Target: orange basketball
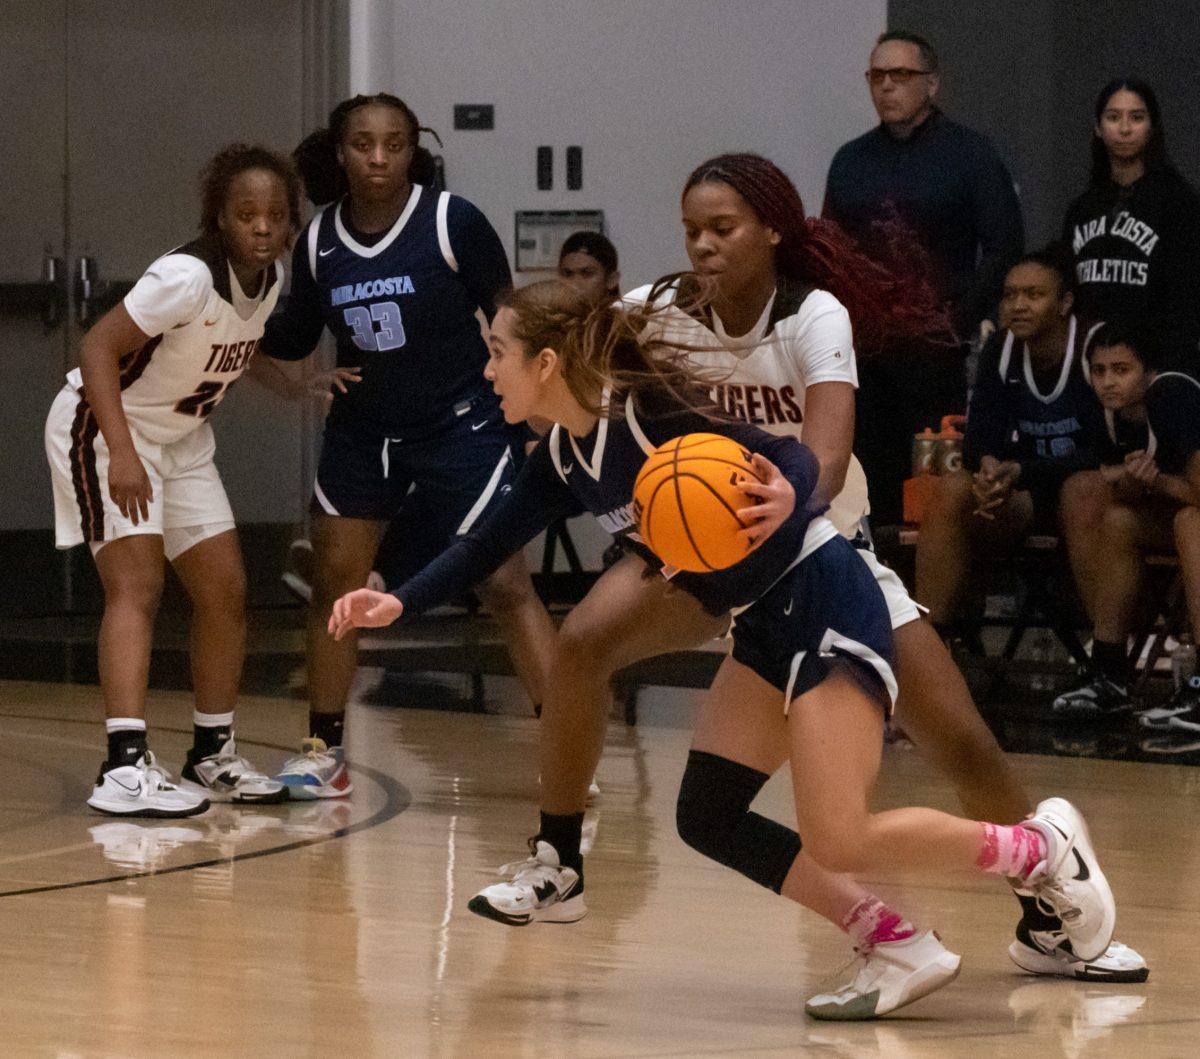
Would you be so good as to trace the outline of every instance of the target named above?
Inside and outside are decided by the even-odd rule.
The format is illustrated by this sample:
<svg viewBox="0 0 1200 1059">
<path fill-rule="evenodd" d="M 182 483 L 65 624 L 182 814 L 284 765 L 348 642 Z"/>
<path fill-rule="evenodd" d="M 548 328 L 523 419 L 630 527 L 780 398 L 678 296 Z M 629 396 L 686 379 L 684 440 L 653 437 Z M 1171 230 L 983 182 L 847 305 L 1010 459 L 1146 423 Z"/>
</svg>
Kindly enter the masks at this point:
<svg viewBox="0 0 1200 1059">
<path fill-rule="evenodd" d="M 746 526 L 739 512 L 757 502 L 739 487 L 744 480 L 758 477 L 752 465 L 750 452 L 728 437 L 707 433 L 692 433 L 664 443 L 651 454 L 638 475 L 633 492 L 642 541 L 665 563 L 688 572 L 707 572 L 728 568 L 747 556 L 747 543 L 736 535 Z"/>
</svg>

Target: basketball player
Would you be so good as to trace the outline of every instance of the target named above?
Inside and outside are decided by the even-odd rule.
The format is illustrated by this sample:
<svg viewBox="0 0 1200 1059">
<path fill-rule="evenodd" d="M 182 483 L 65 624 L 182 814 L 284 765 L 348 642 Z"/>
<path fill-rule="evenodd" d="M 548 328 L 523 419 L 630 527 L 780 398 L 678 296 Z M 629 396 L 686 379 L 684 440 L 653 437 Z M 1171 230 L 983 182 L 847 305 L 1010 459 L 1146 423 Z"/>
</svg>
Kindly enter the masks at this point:
<svg viewBox="0 0 1200 1059">
<path fill-rule="evenodd" d="M 383 93 L 349 98 L 332 111 L 329 128 L 310 136 L 296 153 L 311 197 L 327 203 L 296 241 L 290 297 L 268 325 L 262 348 L 273 359 L 294 360 L 309 356 L 326 326 L 336 338 L 338 368 L 354 368 L 361 377 L 333 393 L 314 489 L 313 582 L 307 634 L 310 737 L 279 774 L 294 798 L 341 797 L 352 789 L 342 750 L 345 706 L 357 662 L 356 638 L 333 642 L 323 630 L 333 600 L 365 583 L 388 523 L 421 511 L 421 531 L 406 535 L 406 554 L 399 557 L 410 573 L 470 529 L 510 485 L 515 441 L 480 373 L 487 357 L 476 313 L 492 316 L 496 294 L 512 281 L 503 246 L 486 218 L 472 204 L 447 192 L 437 193 L 410 178 L 412 165 L 429 157 L 418 145 L 420 124 L 405 102 Z M 520 556 L 514 556 L 481 585 L 481 596 L 509 640 L 516 669 L 535 703 L 540 701 L 554 630 Z"/>
<path fill-rule="evenodd" d="M 731 154 L 698 166 L 686 183 L 682 203 L 687 253 L 695 270 L 716 282 L 716 296 L 703 313 L 671 306 L 678 284 L 630 293 L 630 304 L 650 300 L 664 309 L 650 320 L 666 341 L 691 348 L 692 363 L 722 378 L 711 394 L 726 412 L 772 433 L 800 437 L 819 457 L 824 495 L 833 497 L 829 518 L 844 536 L 855 538 L 869 504 L 862 469 L 852 454 L 856 375 L 851 321 L 879 349 L 883 333 L 913 337 L 938 325 L 937 309 L 898 247 L 891 277 L 859 254 L 831 222 L 806 218 L 799 195 L 780 169 L 760 156 Z M 632 554 L 606 572 L 560 627 L 554 680 L 548 690 L 541 721 L 541 835 L 553 834 L 561 862 L 582 871 L 578 844 L 589 784 L 603 751 L 612 677 L 619 669 L 652 655 L 697 646 L 724 632 L 725 620 L 705 613 L 692 599 L 661 579 L 646 578 L 643 558 Z M 973 702 L 965 681 L 933 627 L 923 619 L 896 574 L 878 562 L 870 548 L 859 548 L 888 601 L 901 683 L 898 714 L 904 727 L 952 781 L 967 813 L 1017 823 L 1031 810 L 1031 803 Z M 1085 964 L 1069 949 L 1059 923 L 1028 894 L 1017 891 L 1024 912 L 1009 953 L 1028 972 L 1112 981 L 1143 981 L 1149 971 L 1139 954 L 1115 941 L 1108 953 Z M 483 890 L 482 903 L 525 889 L 525 881 L 514 879 Z M 892 950 L 883 944 L 870 950 L 867 962 L 885 964 Z"/>
<path fill-rule="evenodd" d="M 82 341 L 81 367 L 70 373 L 49 414 L 44 436 L 53 479 L 57 547 L 89 543 L 104 587 L 105 603 L 99 638 L 99 667 L 107 720 L 108 752 L 88 804 L 100 812 L 122 816 L 175 817 L 202 813 L 212 800 L 254 803 L 282 801 L 288 793 L 283 785 L 258 772 L 237 752 L 232 724 L 245 651 L 244 571 L 232 514 L 214 462 L 214 439 L 208 418 L 254 355 L 280 290 L 283 272 L 277 261 L 299 221 L 299 182 L 289 162 L 262 148 L 236 144 L 222 150 L 207 164 L 202 183 L 201 237 L 157 259 L 121 303 L 99 320 Z M 170 562 L 192 601 L 191 662 L 195 697 L 194 738 L 179 786 L 173 785 L 148 748 L 145 709 L 153 625 L 163 585 L 164 559 Z"/>
<path fill-rule="evenodd" d="M 559 277 L 576 287 L 580 292 L 594 301 L 611 300 L 620 295 L 620 276 L 617 250 L 610 240 L 601 233 L 592 231 L 578 231 L 568 236 L 560 249 L 558 268 Z"/>
<path fill-rule="evenodd" d="M 545 281 L 507 295 L 493 323 L 487 372 L 510 422 L 538 415 L 557 424 L 530 457 L 511 494 L 488 520 L 391 595 L 360 588 L 335 603 L 328 628 L 338 638 L 357 626 L 379 626 L 423 611 L 484 576 L 558 517 L 588 509 L 653 563 L 636 534 L 632 495 L 635 478 L 654 447 L 682 434 L 705 431 L 729 436 L 751 451 L 761 480 L 745 487 L 759 503 L 745 511 L 747 556 L 728 569 L 705 574 L 675 573 L 672 583 L 711 616 L 734 612 L 733 645 L 702 704 L 676 810 L 680 836 L 698 851 L 773 891 L 794 894 L 808 858 L 831 873 L 898 867 L 979 870 L 1016 878 L 1064 918 L 1064 930 L 1082 959 L 1098 958 L 1111 940 L 1115 909 L 1078 813 L 1063 799 L 1047 800 L 1025 827 L 982 824 L 921 808 L 871 814 L 866 807 L 881 757 L 883 724 L 896 696 L 888 607 L 869 567 L 826 517 L 817 457 L 794 438 L 699 413 L 685 398 L 697 376 L 677 349 L 640 337 L 648 332 L 646 315 L 592 303 L 560 281 Z M 835 876 L 824 876 L 824 914 L 842 922 L 861 945 L 893 945 L 893 960 L 834 994 L 810 999 L 808 1012 L 820 1018 L 870 1018 L 915 1000 L 956 977 L 960 959 L 872 895 Z M 552 834 L 540 835 L 524 872 L 532 894 L 472 901 L 473 910 L 515 924 L 538 918 L 566 923 L 584 915 L 582 876 L 560 862 Z M 766 778 L 791 758 L 796 814 L 809 846 L 803 854 L 796 833 L 747 810 Z"/>
<path fill-rule="evenodd" d="M 1128 714 L 1135 706 L 1129 688 L 1130 666 L 1126 645 L 1140 592 L 1147 553 L 1177 553 L 1193 636 L 1200 634 L 1200 383 L 1193 376 L 1175 371 L 1155 371 L 1159 347 L 1149 335 L 1121 325 L 1107 325 L 1096 334 L 1092 356 L 1097 390 L 1109 411 L 1137 414 L 1137 404 L 1142 405 L 1148 436 L 1146 448 L 1129 454 L 1118 472 L 1109 472 L 1108 503 L 1102 510 L 1096 535 L 1089 541 L 1074 540 L 1074 548 L 1086 542 L 1098 549 L 1093 561 L 1104 574 L 1096 580 L 1091 607 L 1094 626 L 1092 669 L 1078 685 L 1054 699 L 1054 714 L 1077 720 L 1096 720 Z M 1169 703 L 1143 713 L 1139 723 L 1147 728 L 1188 733 L 1200 732 L 1200 679 L 1184 683 Z"/>
<path fill-rule="evenodd" d="M 944 629 L 952 625 L 975 560 L 1012 551 L 1030 532 L 1059 533 L 1059 493 L 1069 476 L 1098 466 L 1106 438 L 1102 410 L 1087 379 L 1084 351 L 1099 325 L 1088 326 L 1073 315 L 1074 294 L 1070 263 L 1055 247 L 1025 255 L 1005 276 L 1001 305 L 1002 329 L 993 333 L 985 346 L 969 407 L 963 449 L 963 470 L 938 477 L 930 506 L 923 519 L 917 551 L 917 598 L 927 607 L 934 626 Z"/>
</svg>

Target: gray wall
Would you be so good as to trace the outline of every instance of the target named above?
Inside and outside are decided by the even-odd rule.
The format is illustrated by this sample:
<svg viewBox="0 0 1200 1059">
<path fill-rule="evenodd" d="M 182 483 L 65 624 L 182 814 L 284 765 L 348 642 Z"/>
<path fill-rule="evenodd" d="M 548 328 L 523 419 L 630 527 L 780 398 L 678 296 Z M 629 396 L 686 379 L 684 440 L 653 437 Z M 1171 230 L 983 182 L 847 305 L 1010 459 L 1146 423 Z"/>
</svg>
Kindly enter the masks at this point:
<svg viewBox="0 0 1200 1059">
<path fill-rule="evenodd" d="M 1182 171 L 1195 183 L 1200 182 L 1200 82 L 1194 44 L 1200 32 L 1200 5 L 1176 0 L 994 0 L 987 4 L 956 3 L 949 0 L 888 0 L 888 27 L 911 29 L 930 38 L 942 57 L 944 107 L 950 115 L 990 136 L 1010 166 L 1020 188 L 1031 247 L 1056 236 L 1065 207 L 1086 183 L 1093 104 L 1100 87 L 1115 76 L 1136 75 L 1150 82 L 1160 97 L 1170 152 Z"/>
<path fill-rule="evenodd" d="M 513 212 L 522 209 L 603 209 L 621 255 L 626 288 L 686 265 L 679 216 L 679 192 L 689 170 L 711 154 L 734 150 L 756 150 L 775 160 L 792 176 L 813 213 L 819 211 L 828 161 L 838 145 L 870 126 L 873 116 L 862 76 L 867 48 L 885 24 L 885 0 L 833 4 L 816 0 L 496 0 L 458 0 L 454 5 L 402 5 L 356 0 L 351 5 L 351 85 L 356 91 L 392 90 L 410 102 L 423 122 L 442 133 L 450 188 L 475 201 L 493 221 L 512 254 Z M 489 132 L 456 132 L 452 127 L 452 104 L 494 102 L 497 128 Z M 572 143 L 584 147 L 584 190 L 565 191 L 563 152 Z M 535 148 L 543 143 L 555 148 L 555 190 L 535 190 Z"/>
</svg>

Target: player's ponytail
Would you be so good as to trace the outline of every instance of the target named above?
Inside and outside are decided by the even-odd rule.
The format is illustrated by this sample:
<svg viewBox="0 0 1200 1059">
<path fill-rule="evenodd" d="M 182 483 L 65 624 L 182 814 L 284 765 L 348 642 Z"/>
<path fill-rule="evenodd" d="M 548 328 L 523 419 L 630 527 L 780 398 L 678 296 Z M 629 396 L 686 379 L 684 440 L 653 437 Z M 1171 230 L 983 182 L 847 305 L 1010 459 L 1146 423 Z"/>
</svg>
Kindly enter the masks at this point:
<svg viewBox="0 0 1200 1059">
<path fill-rule="evenodd" d="M 726 154 L 706 161 L 694 170 L 685 184 L 683 195 L 702 182 L 722 182 L 739 194 L 763 224 L 780 234 L 780 241 L 776 249 L 776 270 L 781 276 L 828 291 L 845 306 L 851 319 L 856 348 L 862 356 L 877 353 L 891 341 L 924 338 L 947 341 L 951 334 L 950 321 L 930 282 L 931 268 L 928 257 L 914 236 L 897 218 L 878 227 L 878 246 L 870 258 L 833 221 L 807 217 L 800 195 L 788 177 L 773 163 L 757 154 Z"/>
<path fill-rule="evenodd" d="M 304 183 L 307 196 L 316 205 L 321 206 L 334 201 L 349 192 L 345 173 L 337 157 L 337 149 L 343 138 L 349 115 L 360 107 L 375 104 L 388 106 L 400 111 L 408 124 L 414 152 L 408 175 L 411 182 L 426 185 L 433 185 L 438 179 L 437 163 L 431 152 L 419 144 L 420 133 L 429 133 L 442 147 L 442 141 L 434 130 L 421 125 L 412 109 L 397 97 L 388 93 L 379 93 L 372 95 L 358 95 L 339 103 L 330 114 L 328 127 L 319 129 L 305 137 L 294 151 L 293 156 Z"/>
<path fill-rule="evenodd" d="M 609 303 L 596 304 L 565 281 L 552 278 L 501 294 L 496 304 L 513 311 L 513 331 L 530 359 L 545 349 L 553 349 L 559 357 L 564 381 L 579 404 L 595 415 L 620 419 L 625 402 L 602 405 L 601 396 L 606 388 L 634 396 L 636 402 L 652 394 L 669 394 L 677 403 L 711 415 L 718 411 L 703 392 L 725 377 L 701 373 L 688 361 L 693 348 L 651 338 L 660 328 L 651 326 L 665 309 L 631 308 Z"/>
</svg>

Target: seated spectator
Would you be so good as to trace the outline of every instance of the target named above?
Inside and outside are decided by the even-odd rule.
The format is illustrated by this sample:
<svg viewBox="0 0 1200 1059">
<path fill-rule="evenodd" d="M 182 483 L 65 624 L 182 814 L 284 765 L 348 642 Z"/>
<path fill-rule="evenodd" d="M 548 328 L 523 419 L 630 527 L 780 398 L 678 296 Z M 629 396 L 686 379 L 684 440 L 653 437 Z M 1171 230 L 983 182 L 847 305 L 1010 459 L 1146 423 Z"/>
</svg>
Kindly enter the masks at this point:
<svg viewBox="0 0 1200 1059">
<path fill-rule="evenodd" d="M 1096 466 L 1104 427 L 1103 417 L 1084 370 L 1082 352 L 1087 346 L 1087 330 L 1072 313 L 1073 295 L 1069 264 L 1062 255 L 1051 249 L 1027 255 L 1006 273 L 1000 310 L 1003 329 L 991 335 L 982 353 L 978 379 L 969 407 L 963 447 L 964 470 L 940 477 L 922 525 L 917 551 L 917 600 L 929 608 L 931 621 L 943 631 L 953 622 L 975 558 L 1016 548 L 1030 532 L 1057 532 L 1058 495 L 1063 482 L 1077 471 Z"/>
<path fill-rule="evenodd" d="M 1092 537 L 1075 538 L 1074 547 L 1094 549 L 1094 569 L 1104 575 L 1093 579 L 1091 604 L 1094 635 L 1091 670 L 1078 685 L 1053 700 L 1054 714 L 1073 719 L 1101 719 L 1133 710 L 1127 642 L 1139 597 L 1147 554 L 1175 553 L 1179 558 L 1193 636 L 1200 632 L 1200 381 L 1179 371 L 1154 371 L 1158 351 L 1146 337 L 1114 325 L 1099 332 L 1092 355 L 1094 382 L 1113 424 L 1133 422 L 1144 413 L 1147 439 L 1145 448 L 1128 453 L 1119 468 L 1106 470 L 1109 497 Z M 1193 679 L 1179 689 L 1168 705 L 1142 714 L 1142 724 L 1148 728 L 1200 732 L 1200 679 Z"/>
<path fill-rule="evenodd" d="M 620 278 L 617 250 L 611 241 L 601 233 L 586 230 L 574 232 L 566 239 L 561 247 L 558 268 L 558 276 L 573 286 L 587 297 L 597 302 L 614 300 L 620 295 Z"/>
<path fill-rule="evenodd" d="M 1108 324 L 1096 332 L 1085 354 L 1090 380 L 1103 409 L 1106 429 L 1098 468 L 1079 472 L 1066 481 L 1060 499 L 1060 520 L 1076 588 L 1090 620 L 1095 618 L 1094 593 L 1104 574 L 1101 540 L 1105 510 L 1118 498 L 1136 499 L 1143 489 L 1132 473 L 1148 444 L 1144 396 L 1152 376 L 1140 350 L 1144 342 L 1121 338 L 1132 332 L 1125 326 Z"/>
</svg>

